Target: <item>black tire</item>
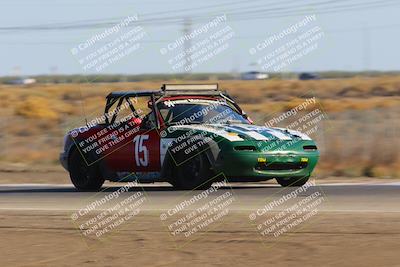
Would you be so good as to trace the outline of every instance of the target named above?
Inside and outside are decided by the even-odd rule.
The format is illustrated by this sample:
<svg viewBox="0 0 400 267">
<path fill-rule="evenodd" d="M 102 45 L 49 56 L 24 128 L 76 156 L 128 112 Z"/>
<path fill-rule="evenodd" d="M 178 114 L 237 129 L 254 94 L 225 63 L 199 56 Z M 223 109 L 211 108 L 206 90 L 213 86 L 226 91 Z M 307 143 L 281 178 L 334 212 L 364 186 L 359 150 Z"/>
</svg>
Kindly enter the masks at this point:
<svg viewBox="0 0 400 267">
<path fill-rule="evenodd" d="M 170 183 L 177 189 L 182 190 L 204 190 L 210 188 L 213 182 L 212 179 L 212 171 L 210 170 L 211 166 L 204 152 L 197 155 L 185 161 L 182 159 L 184 158 L 182 154 L 176 156 L 179 158 L 177 162 L 183 162 L 177 166 L 173 166 L 172 175 Z"/>
<path fill-rule="evenodd" d="M 97 164 L 93 164 L 89 166 L 83 158 L 81 154 L 78 149 L 74 149 L 71 154 L 69 160 L 69 169 L 70 177 L 71 181 L 77 190 L 82 191 L 98 191 L 102 186 L 105 180 L 102 176 L 100 172 Z"/>
<path fill-rule="evenodd" d="M 276 178 L 277 182 L 283 187 L 297 187 L 302 186 L 309 180 L 309 176 L 305 176 L 307 177 L 298 177 L 280 178 Z"/>
</svg>

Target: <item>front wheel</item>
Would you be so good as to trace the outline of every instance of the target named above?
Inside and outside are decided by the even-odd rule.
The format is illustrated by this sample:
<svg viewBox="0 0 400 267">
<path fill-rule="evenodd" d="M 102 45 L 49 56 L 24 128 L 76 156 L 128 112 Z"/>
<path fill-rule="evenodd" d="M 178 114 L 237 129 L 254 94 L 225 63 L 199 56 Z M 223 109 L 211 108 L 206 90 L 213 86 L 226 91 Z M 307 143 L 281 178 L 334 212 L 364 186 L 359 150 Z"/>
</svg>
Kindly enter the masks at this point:
<svg viewBox="0 0 400 267">
<path fill-rule="evenodd" d="M 170 182 L 176 189 L 189 190 L 197 189 L 202 189 L 202 190 L 210 188 L 213 182 L 212 179 L 212 173 L 210 169 L 211 166 L 204 153 L 196 155 L 192 158 L 188 159 L 179 165 L 173 168 L 173 177 Z"/>
<path fill-rule="evenodd" d="M 296 177 L 280 178 L 276 178 L 277 182 L 283 187 L 297 187 L 302 186 L 308 181 L 310 176 L 305 176 L 307 177 Z"/>
<path fill-rule="evenodd" d="M 88 165 L 78 149 L 75 149 L 71 154 L 69 161 L 69 169 L 71 181 L 77 190 L 81 191 L 98 191 L 102 186 L 105 180 L 100 173 L 97 164 Z"/>
</svg>

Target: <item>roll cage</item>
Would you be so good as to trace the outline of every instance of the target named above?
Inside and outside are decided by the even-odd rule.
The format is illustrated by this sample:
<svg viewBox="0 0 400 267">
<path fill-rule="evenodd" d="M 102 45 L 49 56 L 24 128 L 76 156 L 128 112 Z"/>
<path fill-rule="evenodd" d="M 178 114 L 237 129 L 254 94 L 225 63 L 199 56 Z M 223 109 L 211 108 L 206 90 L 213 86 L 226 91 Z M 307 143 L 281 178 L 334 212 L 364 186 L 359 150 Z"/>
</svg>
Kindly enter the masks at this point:
<svg viewBox="0 0 400 267">
<path fill-rule="evenodd" d="M 116 92 L 112 92 L 106 96 L 106 104 L 104 112 L 105 116 L 105 124 L 113 124 L 117 117 L 122 104 L 126 101 L 128 103 L 129 107 L 134 114 L 137 114 L 135 107 L 131 100 L 132 97 L 150 97 L 152 111 L 155 114 L 159 114 L 157 108 L 157 104 L 167 97 L 180 96 L 192 96 L 220 97 L 232 104 L 238 113 L 247 118 L 247 116 L 239 106 L 229 95 L 226 91 L 219 90 L 218 84 L 163 84 L 160 90 L 146 91 L 136 91 Z M 110 109 L 116 102 L 118 104 L 111 116 L 108 116 Z M 159 128 L 159 122 L 156 118 L 156 127 Z"/>
</svg>

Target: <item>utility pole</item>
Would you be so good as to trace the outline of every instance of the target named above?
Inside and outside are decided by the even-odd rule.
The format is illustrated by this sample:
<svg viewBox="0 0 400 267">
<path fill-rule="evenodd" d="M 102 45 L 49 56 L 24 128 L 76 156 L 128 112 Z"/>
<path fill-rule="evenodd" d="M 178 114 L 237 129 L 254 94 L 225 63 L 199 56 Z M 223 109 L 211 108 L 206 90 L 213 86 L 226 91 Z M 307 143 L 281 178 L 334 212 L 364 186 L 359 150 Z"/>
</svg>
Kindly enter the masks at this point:
<svg viewBox="0 0 400 267">
<path fill-rule="evenodd" d="M 184 72 L 189 73 L 191 72 L 190 65 L 191 67 L 191 54 L 189 51 L 189 50 L 191 47 L 191 40 L 192 39 L 189 38 L 185 39 L 183 49 L 184 49 L 185 61 Z M 190 18 L 186 18 L 184 19 L 183 28 L 183 36 L 189 36 L 190 32 L 191 34 L 192 22 Z"/>
</svg>

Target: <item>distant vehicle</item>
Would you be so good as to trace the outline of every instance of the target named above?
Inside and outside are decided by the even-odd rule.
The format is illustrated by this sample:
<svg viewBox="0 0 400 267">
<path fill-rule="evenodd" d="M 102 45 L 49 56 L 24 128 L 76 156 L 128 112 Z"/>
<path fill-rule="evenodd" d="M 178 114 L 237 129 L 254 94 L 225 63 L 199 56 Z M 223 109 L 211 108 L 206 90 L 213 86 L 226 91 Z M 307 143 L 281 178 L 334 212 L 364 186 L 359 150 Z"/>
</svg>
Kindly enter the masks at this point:
<svg viewBox="0 0 400 267">
<path fill-rule="evenodd" d="M 321 78 L 317 75 L 318 74 L 313 73 L 303 73 L 299 74 L 299 80 L 317 80 Z"/>
<path fill-rule="evenodd" d="M 9 84 L 22 85 L 20 84 L 24 85 L 37 83 L 36 82 L 36 80 L 32 78 L 20 78 L 6 82 Z"/>
<path fill-rule="evenodd" d="M 64 139 L 64 148 L 60 156 L 61 165 L 70 173 L 71 181 L 78 190 L 99 190 L 106 180 L 114 181 L 169 182 L 177 189 L 208 189 L 214 181 L 221 181 L 225 178 L 232 182 L 251 182 L 275 179 L 282 186 L 302 186 L 307 182 L 319 158 L 319 152 L 314 141 L 305 134 L 294 130 L 254 125 L 246 114 L 226 92 L 219 90 L 217 84 L 206 85 L 166 84 L 159 91 L 139 91 L 113 92 L 108 95 L 104 115 L 105 121 L 87 125 L 68 132 Z M 138 112 L 146 110 L 144 116 L 138 116 Z"/>
<path fill-rule="evenodd" d="M 270 76 L 266 73 L 259 72 L 255 71 L 249 71 L 251 72 L 246 72 L 241 75 L 242 80 L 262 80 L 270 78 L 268 77 Z"/>
</svg>

